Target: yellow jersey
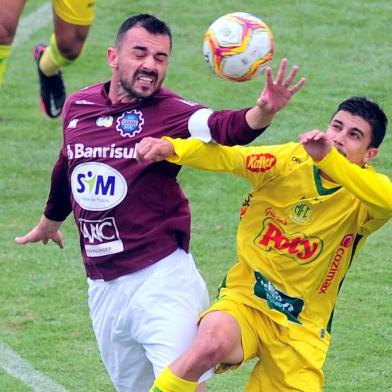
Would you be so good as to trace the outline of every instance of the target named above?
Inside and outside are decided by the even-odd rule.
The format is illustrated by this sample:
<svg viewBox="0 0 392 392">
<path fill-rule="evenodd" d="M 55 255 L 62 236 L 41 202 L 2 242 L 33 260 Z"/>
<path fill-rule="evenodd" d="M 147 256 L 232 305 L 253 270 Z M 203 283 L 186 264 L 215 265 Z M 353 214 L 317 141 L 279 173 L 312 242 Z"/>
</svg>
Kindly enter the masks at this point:
<svg viewBox="0 0 392 392">
<path fill-rule="evenodd" d="M 174 163 L 212 171 L 232 172 L 249 180 L 253 189 L 243 202 L 237 236 L 238 262 L 229 270 L 220 288 L 219 298 L 228 297 L 257 309 L 279 324 L 288 328 L 293 339 L 303 339 L 323 348 L 329 345 L 332 317 L 338 293 L 352 260 L 370 233 L 382 226 L 392 215 L 392 184 L 388 177 L 378 173 L 369 166 L 362 168 L 350 162 L 333 148 L 323 160 L 315 163 L 299 143 L 271 146 L 229 147 L 216 144 L 205 144 L 196 139 L 177 139 L 165 138 L 174 144 L 175 155 L 167 159 Z M 320 174 L 320 169 L 335 181 L 326 181 Z"/>
</svg>

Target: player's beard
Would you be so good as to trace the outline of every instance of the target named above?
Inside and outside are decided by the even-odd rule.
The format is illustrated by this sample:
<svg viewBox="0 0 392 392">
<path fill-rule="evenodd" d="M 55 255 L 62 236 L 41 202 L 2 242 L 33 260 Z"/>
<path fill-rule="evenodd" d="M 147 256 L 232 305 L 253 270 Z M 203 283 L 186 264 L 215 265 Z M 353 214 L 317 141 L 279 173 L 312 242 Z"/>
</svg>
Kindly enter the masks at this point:
<svg viewBox="0 0 392 392">
<path fill-rule="evenodd" d="M 130 81 L 120 76 L 120 84 L 123 89 L 132 97 L 138 100 L 146 99 L 152 96 L 161 86 L 163 82 L 164 76 L 160 81 L 156 82 L 158 79 L 158 74 L 155 72 L 141 71 L 137 71 L 132 80 Z M 151 92 L 146 95 L 137 91 L 133 86 L 136 83 L 139 76 L 145 76 L 153 78 L 153 83 L 156 83 L 153 88 Z"/>
</svg>

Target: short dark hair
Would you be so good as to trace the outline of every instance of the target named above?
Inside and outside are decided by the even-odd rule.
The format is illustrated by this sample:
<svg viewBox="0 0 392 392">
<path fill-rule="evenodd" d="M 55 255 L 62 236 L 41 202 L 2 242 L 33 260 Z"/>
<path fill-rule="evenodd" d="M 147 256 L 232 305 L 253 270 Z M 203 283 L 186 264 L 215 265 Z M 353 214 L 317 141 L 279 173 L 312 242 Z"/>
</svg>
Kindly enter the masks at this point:
<svg viewBox="0 0 392 392">
<path fill-rule="evenodd" d="M 142 27 L 152 34 L 157 35 L 168 35 L 170 42 L 170 49 L 172 46 L 172 34 L 170 29 L 165 23 L 154 16 L 149 14 L 139 14 L 127 18 L 121 25 L 117 34 L 116 41 L 116 47 L 120 46 L 123 37 L 128 30 L 136 26 Z"/>
<path fill-rule="evenodd" d="M 376 102 L 372 101 L 365 97 L 354 96 L 340 103 L 332 118 L 339 111 L 345 111 L 351 113 L 352 115 L 359 116 L 368 122 L 372 128 L 371 139 L 369 147 L 379 147 L 383 140 L 384 139 L 388 123 L 388 119 L 385 113 L 382 109 Z"/>
</svg>

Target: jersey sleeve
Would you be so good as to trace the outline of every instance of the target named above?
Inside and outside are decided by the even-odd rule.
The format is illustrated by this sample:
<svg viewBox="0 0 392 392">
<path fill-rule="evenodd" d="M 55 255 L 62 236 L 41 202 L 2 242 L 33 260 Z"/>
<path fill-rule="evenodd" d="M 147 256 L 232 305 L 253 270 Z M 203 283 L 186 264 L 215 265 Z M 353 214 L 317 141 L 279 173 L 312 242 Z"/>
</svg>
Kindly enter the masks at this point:
<svg viewBox="0 0 392 392">
<path fill-rule="evenodd" d="M 160 108 L 165 114 L 163 120 L 170 132 L 166 135 L 175 138 L 186 138 L 190 136 L 201 140 L 206 143 L 213 141 L 225 145 L 244 145 L 250 143 L 263 132 L 266 128 L 255 130 L 250 128 L 246 120 L 246 113 L 251 108 L 245 108 L 238 110 L 223 110 L 215 111 L 198 103 L 185 100 L 165 88 L 164 92 L 166 99 L 161 99 Z"/>
<path fill-rule="evenodd" d="M 65 220 L 72 210 L 70 198 L 69 185 L 67 177 L 67 158 L 64 152 L 64 148 L 60 152 L 59 157 L 52 171 L 51 186 L 44 214 L 49 219 L 61 222 Z"/>
<path fill-rule="evenodd" d="M 65 146 L 65 138 L 63 135 L 63 145 L 60 150 L 58 158 L 52 170 L 51 183 L 49 194 L 44 212 L 45 217 L 52 220 L 60 222 L 64 221 L 71 212 L 72 208 L 70 197 L 69 184 L 67 176 L 68 163 L 67 152 Z M 72 108 L 73 96 L 69 96 L 66 101 L 63 108 L 62 115 L 63 130 L 65 131 L 67 125 L 72 114 Z"/>
<path fill-rule="evenodd" d="M 237 145 L 245 145 L 251 142 L 264 132 L 266 128 L 255 130 L 250 128 L 246 120 L 246 113 L 251 108 L 246 108 L 239 110 L 224 110 L 213 112 L 208 120 L 208 124 L 211 131 L 211 135 L 213 140 L 221 144 L 230 146 Z"/>
<path fill-rule="evenodd" d="M 236 175 L 246 178 L 251 182 L 254 188 L 260 187 L 269 178 L 279 175 L 285 164 L 285 154 L 286 146 L 253 147 L 235 146 L 224 146 L 213 143 L 204 143 L 197 139 L 173 139 L 165 136 L 165 139 L 172 143 L 176 154 L 166 159 L 173 163 L 192 167 L 209 171 L 224 172 L 231 172 Z"/>
<path fill-rule="evenodd" d="M 365 230 L 371 232 L 373 231 L 392 216 L 392 184 L 388 177 L 376 172 L 370 167 L 362 168 L 357 165 L 350 162 L 344 157 L 334 148 L 331 151 L 323 160 L 316 162 L 317 166 L 329 176 L 337 183 L 344 187 L 357 197 L 366 207 L 368 213 L 368 217 Z"/>
</svg>

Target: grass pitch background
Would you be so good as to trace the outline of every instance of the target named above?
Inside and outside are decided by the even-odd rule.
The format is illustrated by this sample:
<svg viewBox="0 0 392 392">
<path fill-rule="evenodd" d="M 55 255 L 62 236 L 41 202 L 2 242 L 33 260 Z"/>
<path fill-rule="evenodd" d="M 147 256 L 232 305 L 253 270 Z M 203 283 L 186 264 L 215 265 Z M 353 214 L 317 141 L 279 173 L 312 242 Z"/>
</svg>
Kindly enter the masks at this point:
<svg viewBox="0 0 392 392">
<path fill-rule="evenodd" d="M 276 50 L 272 66 L 276 70 L 281 57 L 286 56 L 291 64 L 298 64 L 308 80 L 307 85 L 277 117 L 267 133 L 259 138 L 256 143 L 281 143 L 297 139 L 300 132 L 316 128 L 325 128 L 330 115 L 340 101 L 352 95 L 366 95 L 381 102 L 392 121 L 392 57 L 390 25 L 392 3 L 386 0 L 356 1 L 295 0 L 280 2 L 270 0 L 237 2 L 232 0 L 213 2 L 197 0 L 140 1 L 98 0 L 95 21 L 91 29 L 85 54 L 75 65 L 63 71 L 69 93 L 86 85 L 110 78 L 110 70 L 105 61 L 106 48 L 112 44 L 119 25 L 126 16 L 142 12 L 150 12 L 166 21 L 172 27 L 174 43 L 173 52 L 165 85 L 187 98 L 205 103 L 216 109 L 228 107 L 235 108 L 253 105 L 263 85 L 263 78 L 242 84 L 231 83 L 214 77 L 204 62 L 201 49 L 203 33 L 213 20 L 227 12 L 246 11 L 258 15 L 268 23 L 274 34 Z M 49 23 L 12 51 L 5 86 L 0 93 L 0 217 L 0 339 L 41 372 L 71 391 L 114 391 L 100 360 L 88 315 L 86 300 L 86 284 L 74 222 L 70 216 L 63 228 L 67 248 L 61 251 L 52 244 L 46 247 L 40 244 L 20 247 L 13 244 L 13 237 L 27 231 L 36 224 L 42 212 L 47 196 L 52 165 L 56 159 L 61 142 L 60 121 L 46 119 L 39 110 L 37 77 L 31 49 L 37 42 L 47 42 L 52 29 Z M 390 300 L 392 294 L 391 251 L 392 227 L 390 223 L 371 238 L 354 263 L 343 286 L 334 317 L 333 340 L 325 368 L 325 392 L 366 391 L 381 392 L 392 391 L 392 311 Z M 249 187 L 246 182 L 233 176 L 182 169 L 180 180 L 191 202 L 193 217 L 192 251 L 209 286 L 212 298 L 224 273 L 235 260 L 235 235 L 240 204 Z M 252 366 L 246 365 L 239 370 L 216 377 L 209 383 L 209 391 L 226 392 L 241 391 Z M 376 168 L 392 177 L 392 138 L 389 133 L 375 162 Z M 30 391 L 28 387 L 0 369 L 0 391 Z M 47 2 L 39 0 L 29 0 L 23 17 Z"/>
</svg>

